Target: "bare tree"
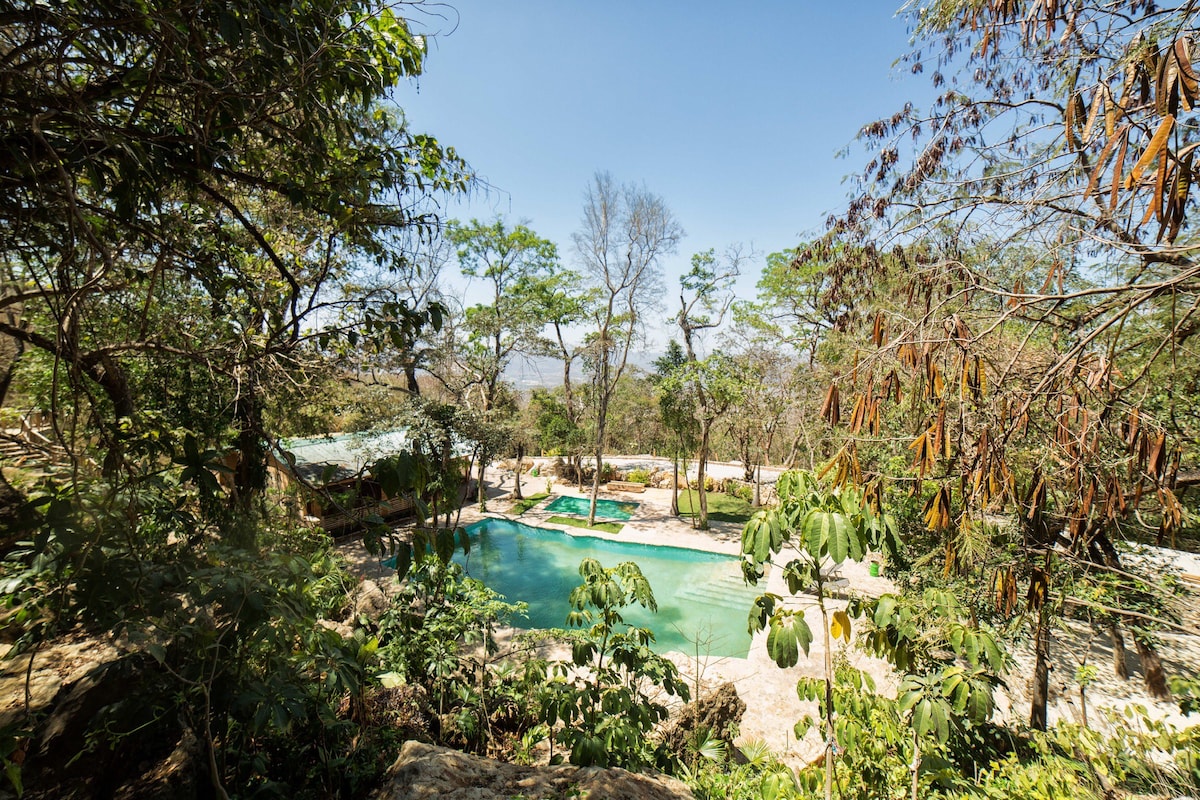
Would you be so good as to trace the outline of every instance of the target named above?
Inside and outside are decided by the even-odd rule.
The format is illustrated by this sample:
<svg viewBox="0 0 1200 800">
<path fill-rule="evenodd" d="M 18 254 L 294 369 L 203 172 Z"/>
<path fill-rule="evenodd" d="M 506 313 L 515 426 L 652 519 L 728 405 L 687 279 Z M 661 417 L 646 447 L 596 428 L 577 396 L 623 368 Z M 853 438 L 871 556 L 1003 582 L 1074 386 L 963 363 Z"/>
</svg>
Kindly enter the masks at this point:
<svg viewBox="0 0 1200 800">
<path fill-rule="evenodd" d="M 596 501 L 600 484 L 608 408 L 618 382 L 624 372 L 631 350 L 644 336 L 644 315 L 662 294 L 661 258 L 674 251 L 685 232 L 661 197 L 633 184 L 617 185 L 608 172 L 598 172 L 585 192 L 582 227 L 572 238 L 582 266 L 597 288 L 596 302 L 591 313 L 593 328 L 587 340 L 585 363 L 591 370 L 594 387 L 596 473 L 593 482 L 588 524 L 594 524 Z"/>
</svg>

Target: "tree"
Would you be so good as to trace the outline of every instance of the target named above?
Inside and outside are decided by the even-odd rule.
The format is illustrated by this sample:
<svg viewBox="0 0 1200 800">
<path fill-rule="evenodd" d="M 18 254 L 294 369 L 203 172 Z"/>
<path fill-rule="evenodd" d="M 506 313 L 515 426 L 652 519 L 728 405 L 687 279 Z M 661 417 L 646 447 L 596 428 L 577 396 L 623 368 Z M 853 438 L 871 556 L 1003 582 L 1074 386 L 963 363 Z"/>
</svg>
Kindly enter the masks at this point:
<svg viewBox="0 0 1200 800">
<path fill-rule="evenodd" d="M 846 610 L 829 611 L 827 583 L 830 577 L 827 561 L 837 566 L 848 558 L 861 562 L 869 548 L 895 547 L 899 535 L 894 521 L 880 506 L 878 495 L 870 498 L 854 487 L 827 489 L 809 472 L 786 472 L 778 480 L 779 505 L 756 512 L 742 531 L 743 572 L 748 583 L 755 583 L 764 576 L 764 565 L 786 550 L 790 559 L 782 568 L 788 591 L 794 596 L 804 591 L 814 597 L 820 614 L 824 651 L 824 694 L 821 704 L 825 725 L 825 799 L 832 800 L 834 760 L 837 741 L 834 718 L 834 679 L 832 641 L 842 637 L 849 643 L 852 622 Z M 756 598 L 748 621 L 751 634 L 768 629 L 767 648 L 769 656 L 782 668 L 795 667 L 802 649 L 807 657 L 814 636 L 803 611 L 784 606 L 780 597 L 768 592 Z"/>
<path fill-rule="evenodd" d="M 468 225 L 452 221 L 447 230 L 448 238 L 458 246 L 458 257 L 464 276 L 482 278 L 490 284 L 490 303 L 471 306 L 465 310 L 466 341 L 460 355 L 468 378 L 467 391 L 478 395 L 478 407 L 485 415 L 494 409 L 500 394 L 501 375 L 516 354 L 534 352 L 545 320 L 537 300 L 548 295 L 540 285 L 552 279 L 557 265 L 557 250 L 553 243 L 539 237 L 525 225 L 519 224 L 510 230 L 500 218 L 487 225 L 473 219 Z M 479 457 L 478 500 L 481 511 L 486 509 L 485 470 L 493 452 L 484 450 Z"/>
<path fill-rule="evenodd" d="M 0 246 L 8 275 L 0 306 L 21 310 L 20 322 L 0 321 L 0 333 L 51 359 L 61 387 L 92 413 L 107 475 L 122 470 L 125 442 L 144 422 L 137 383 L 143 364 L 191 364 L 238 388 L 223 400 L 241 454 L 233 475 L 240 503 L 262 490 L 264 382 L 281 377 L 303 345 L 350 333 L 384 334 L 396 319 L 419 324 L 402 306 L 375 307 L 361 293 L 339 298 L 335 289 L 355 260 L 392 264 L 399 257 L 387 232 L 407 228 L 431 229 L 435 220 L 420 213 L 423 194 L 464 184 L 463 164 L 429 137 L 413 134 L 381 100 L 392 83 L 419 72 L 424 53 L 403 19 L 356 2 L 308 2 L 280 17 L 249 0 L 215 8 L 176 3 L 34 6 L 12 12 L 3 32 L 6 51 L 23 53 L 2 66 L 9 134 L 4 137 L 0 209 L 5 231 Z M 341 324 L 315 330 L 309 323 L 320 309 L 341 316 Z M 206 317 L 194 330 L 179 325 L 179 313 Z M 63 444 L 76 451 L 92 437 L 62 435 Z"/>
<path fill-rule="evenodd" d="M 572 433 L 549 446 L 563 448 L 575 471 L 577 482 L 582 490 L 582 460 L 586 445 L 583 437 L 574 434 L 582 431 L 582 416 L 585 403 L 578 399 L 572 377 L 572 366 L 580 356 L 582 347 L 566 342 L 566 329 L 584 322 L 588 319 L 590 307 L 598 295 L 597 290 L 585 288 L 582 275 L 571 270 L 560 269 L 551 276 L 533 287 L 534 301 L 540 310 L 542 321 L 553 329 L 554 335 L 543 339 L 541 351 L 562 361 L 562 382 L 563 400 L 561 409 L 565 419 L 565 427 Z"/>
<path fill-rule="evenodd" d="M 651 688 L 688 701 L 689 689 L 672 661 L 651 651 L 652 631 L 625 623 L 621 611 L 635 603 L 651 611 L 658 611 L 652 589 L 636 563 L 627 561 L 609 568 L 588 557 L 580 563 L 579 573 L 583 582 L 572 590 L 567 625 L 579 629 L 571 639 L 572 661 L 553 664 L 552 698 L 545 708 L 547 724 L 564 723 L 556 738 L 570 749 L 570 762 L 582 766 L 624 766 L 633 769 L 654 765 L 665 767 L 668 756 L 662 743 L 652 747 L 649 733 L 668 716 L 668 708 L 648 693 Z"/>
<path fill-rule="evenodd" d="M 795 250 L 770 253 L 757 285 L 758 301 L 756 305 L 743 305 L 742 316 L 753 313 L 757 325 L 771 328 L 800 353 L 807 353 L 810 366 L 816 362 L 818 348 L 830 331 L 845 326 L 852 312 L 848 303 L 834 301 L 829 295 L 830 279 L 826 263 L 814 258 L 798 259 Z"/>
<path fill-rule="evenodd" d="M 654 378 L 659 398 L 659 412 L 664 424 L 673 435 L 672 444 L 672 462 L 673 466 L 672 485 L 671 516 L 679 516 L 679 464 L 681 453 L 694 446 L 696 419 L 690 394 L 674 379 L 686 363 L 686 355 L 677 340 L 671 339 L 664 355 L 656 360 Z"/>
<path fill-rule="evenodd" d="M 738 322 L 724 340 L 730 365 L 736 372 L 740 388 L 735 409 L 730 415 L 729 428 L 737 445 L 747 481 L 755 481 L 753 506 L 761 506 L 761 467 L 771 462 L 771 451 L 787 411 L 796 401 L 797 365 L 786 353 L 772 346 L 777 339 L 761 336 L 755 327 Z"/>
<path fill-rule="evenodd" d="M 684 232 L 660 197 L 630 184 L 617 186 L 608 173 L 597 173 L 585 193 L 582 227 L 573 237 L 577 255 L 596 289 L 596 302 L 591 315 L 592 330 L 586 344 L 585 362 L 592 374 L 595 427 L 594 450 L 596 461 L 589 514 L 589 526 L 595 524 L 595 508 L 599 490 L 609 404 L 627 364 L 629 353 L 642 336 L 645 312 L 654 303 L 661 280 L 661 259 L 673 251 Z"/>
<path fill-rule="evenodd" d="M 708 530 L 706 471 L 714 423 L 730 408 L 739 394 L 740 388 L 727 360 L 717 354 L 702 360 L 697 356 L 698 336 L 704 332 L 720 326 L 733 300 L 732 284 L 740 273 L 741 252 L 733 247 L 719 266 L 713 250 L 693 255 L 690 270 L 681 277 L 680 309 L 675 319 L 682 333 L 686 358 L 679 378 L 691 386 L 696 418 L 699 426 L 697 459 L 699 510 L 697 526 L 700 530 Z"/>
<path fill-rule="evenodd" d="M 534 389 L 531 398 L 531 406 L 537 406 L 536 428 L 540 447 L 545 452 L 555 452 L 568 454 L 575 470 L 577 484 L 582 488 L 583 483 L 581 461 L 578 455 L 587 449 L 590 439 L 586 430 L 576 421 L 575 416 L 562 397 L 553 392 L 541 389 Z"/>
<path fill-rule="evenodd" d="M 1191 40 L 1198 14 L 1190 4 L 1106 3 L 970 3 L 948 0 L 927 5 L 915 14 L 917 47 L 907 59 L 915 73 L 929 65 L 938 96 L 927 113 L 913 106 L 864 127 L 862 138 L 874 151 L 847 212 L 832 220 L 831 235 L 858 246 L 842 250 L 818 245 L 806 254 L 829 263 L 829 297 L 868 297 L 892 258 L 910 275 L 904 290 L 918 313 L 872 319 L 874 349 L 894 356 L 932 402 L 916 443 L 919 474 L 947 459 L 945 480 L 927 511 L 930 524 L 952 541 L 988 504 L 1015 508 L 1024 569 L 997 569 L 998 586 L 1027 580 L 1030 613 L 1035 617 L 1036 689 L 1030 722 L 1044 727 L 1051 612 L 1086 600 L 1068 595 L 1077 570 L 1118 578 L 1124 570 L 1113 540 L 1135 530 L 1162 543 L 1174 536 L 1182 518 L 1179 475 L 1195 461 L 1189 392 L 1178 389 L 1195 364 L 1181 356 L 1198 327 L 1196 241 L 1188 231 L 1197 122 Z M 1165 678 L 1153 647 L 1154 624 L 1118 609 L 1145 658 L 1147 684 L 1165 697 Z M 1140 597 L 1135 583 L 1127 583 L 1115 605 L 1124 606 Z M 877 388 L 856 395 L 865 407 L 881 396 Z M 1114 625 L 1114 650 L 1124 650 Z"/>
<path fill-rule="evenodd" d="M 6 594 L 24 622 L 10 627 L 19 652 L 35 652 L 39 643 L 78 623 L 94 634 L 120 629 L 132 662 L 162 666 L 133 705 L 180 724 L 200 743 L 209 793 L 221 798 L 224 783 L 265 783 L 260 747 L 289 725 L 336 720 L 331 696 L 358 691 L 365 674 L 342 640 L 315 626 L 321 592 L 302 531 L 284 543 L 264 497 L 268 450 L 276 445 L 269 408 L 350 350 L 381 348 L 438 322 L 439 314 L 363 288 L 362 273 L 403 267 L 407 234 L 430 238 L 439 228 L 428 198 L 467 185 L 466 164 L 431 137 L 412 132 L 388 99 L 392 86 L 422 70 L 424 44 L 391 8 L 350 0 L 299 0 L 286 6 L 249 0 L 211 4 L 165 0 L 6 4 L 0 35 L 0 98 L 5 121 L 0 137 L 0 330 L 16 360 L 12 389 L 0 401 L 43 400 L 68 461 L 39 483 L 28 503 L 39 515 L 32 547 L 4 566 Z"/>
</svg>

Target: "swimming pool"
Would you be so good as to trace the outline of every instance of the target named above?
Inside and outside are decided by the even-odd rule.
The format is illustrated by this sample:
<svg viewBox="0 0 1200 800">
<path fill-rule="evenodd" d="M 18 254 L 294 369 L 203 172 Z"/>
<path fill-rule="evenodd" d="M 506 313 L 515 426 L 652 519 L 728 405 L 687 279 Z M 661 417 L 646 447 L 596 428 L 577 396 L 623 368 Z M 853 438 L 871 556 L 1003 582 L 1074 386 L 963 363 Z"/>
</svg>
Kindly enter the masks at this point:
<svg viewBox="0 0 1200 800">
<path fill-rule="evenodd" d="M 744 585 L 738 558 L 684 548 L 616 542 L 589 536 L 576 536 L 502 519 L 485 519 L 466 527 L 472 544 L 469 556 L 458 552 L 454 558 L 472 576 L 510 600 L 528 603 L 527 621 L 513 620 L 517 626 L 535 628 L 563 628 L 570 609 L 568 595 L 580 582 L 578 569 L 581 559 L 592 556 L 608 568 L 625 561 L 635 561 L 650 582 L 659 609 L 656 614 L 637 606 L 621 610 L 626 622 L 652 629 L 656 635 L 655 651 L 675 650 L 695 655 L 697 639 L 700 643 L 700 654 L 722 657 L 746 657 L 751 640 L 746 628 L 747 615 L 760 589 Z"/>
<path fill-rule="evenodd" d="M 609 519 L 628 520 L 640 504 L 634 502 L 597 499 L 596 504 L 596 516 Z M 590 509 L 590 498 L 567 495 L 560 495 L 547 506 L 545 510 L 582 516 L 588 516 Z"/>
</svg>

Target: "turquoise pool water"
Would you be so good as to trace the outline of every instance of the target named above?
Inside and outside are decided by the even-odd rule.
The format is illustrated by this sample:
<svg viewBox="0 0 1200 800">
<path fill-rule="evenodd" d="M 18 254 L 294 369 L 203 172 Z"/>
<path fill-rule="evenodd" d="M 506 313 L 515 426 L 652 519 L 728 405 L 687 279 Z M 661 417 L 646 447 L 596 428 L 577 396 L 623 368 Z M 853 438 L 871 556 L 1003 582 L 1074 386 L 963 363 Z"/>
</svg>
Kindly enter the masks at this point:
<svg viewBox="0 0 1200 800">
<path fill-rule="evenodd" d="M 603 499 L 596 499 L 596 516 L 609 519 L 628 520 L 640 504 L 634 502 L 618 501 Z M 549 511 L 577 515 L 586 517 L 590 510 L 590 498 L 579 497 L 566 495 L 560 495 L 545 508 Z"/>
<path fill-rule="evenodd" d="M 617 542 L 586 536 L 575 536 L 501 519 L 486 519 L 468 526 L 472 545 L 469 556 L 457 552 L 454 559 L 464 566 L 466 573 L 513 601 L 528 603 L 527 621 L 513 620 L 518 626 L 534 628 L 563 628 L 570 610 L 568 596 L 579 583 L 578 566 L 583 557 L 591 557 L 610 567 L 625 561 L 635 561 L 650 582 L 659 609 L 656 614 L 636 606 L 621 611 L 627 622 L 652 629 L 656 635 L 655 651 L 677 650 L 694 655 L 696 639 L 700 640 L 700 654 L 725 657 L 746 657 L 751 642 L 745 623 L 758 589 L 743 584 L 738 558 L 688 549 Z"/>
</svg>

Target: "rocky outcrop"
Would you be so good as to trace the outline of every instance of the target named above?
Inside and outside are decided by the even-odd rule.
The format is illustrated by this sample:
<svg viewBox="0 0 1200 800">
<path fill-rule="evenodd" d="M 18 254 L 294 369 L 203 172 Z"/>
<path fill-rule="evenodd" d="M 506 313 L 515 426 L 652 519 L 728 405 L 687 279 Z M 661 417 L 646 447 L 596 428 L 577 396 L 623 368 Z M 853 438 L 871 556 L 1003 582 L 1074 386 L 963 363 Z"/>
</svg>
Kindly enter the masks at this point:
<svg viewBox="0 0 1200 800">
<path fill-rule="evenodd" d="M 354 592 L 352 598 L 354 619 L 360 619 L 364 618 L 372 622 L 378 621 L 389 608 L 390 604 L 387 595 L 375 581 L 368 579 L 361 582 Z"/>
<path fill-rule="evenodd" d="M 557 766 L 530 767 L 498 762 L 452 750 L 409 741 L 389 771 L 384 786 L 372 796 L 373 800 L 497 800 L 518 797 L 530 799 L 578 797 L 587 800 L 678 800 L 694 797 L 686 786 L 679 781 L 665 776 L 647 776 L 616 768 L 610 769 Z"/>
<path fill-rule="evenodd" d="M 738 695 L 734 683 L 726 682 L 715 691 L 706 695 L 683 709 L 676 720 L 663 732 L 662 741 L 672 753 L 683 755 L 692 747 L 698 730 L 707 731 L 711 737 L 720 739 L 730 746 L 735 735 L 737 727 L 746 709 L 746 704 Z"/>
</svg>

